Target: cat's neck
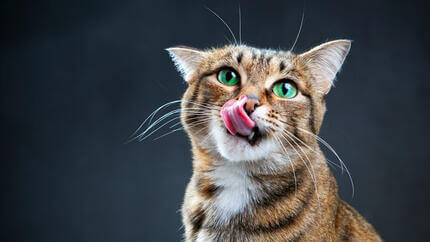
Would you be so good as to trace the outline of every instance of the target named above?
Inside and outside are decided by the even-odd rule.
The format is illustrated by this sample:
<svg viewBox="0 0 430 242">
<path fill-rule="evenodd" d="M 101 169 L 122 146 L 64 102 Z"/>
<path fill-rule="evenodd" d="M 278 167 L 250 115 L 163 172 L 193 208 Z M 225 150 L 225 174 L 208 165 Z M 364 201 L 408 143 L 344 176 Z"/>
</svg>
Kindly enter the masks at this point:
<svg viewBox="0 0 430 242">
<path fill-rule="evenodd" d="M 194 173 L 193 177 L 195 189 L 200 194 L 205 197 L 206 205 L 215 225 L 230 223 L 233 218 L 249 213 L 257 206 L 265 206 L 277 200 L 290 199 L 290 203 L 298 202 L 303 198 L 305 191 L 308 192 L 313 189 L 312 195 L 317 197 L 317 201 L 321 199 L 321 190 L 326 190 L 322 185 L 327 177 L 331 178 L 331 174 L 329 171 L 322 153 L 308 152 L 301 155 L 293 154 L 289 156 L 278 154 L 269 154 L 266 160 L 247 162 L 234 162 L 228 161 L 217 155 L 198 148 L 193 148 L 194 158 Z"/>
</svg>

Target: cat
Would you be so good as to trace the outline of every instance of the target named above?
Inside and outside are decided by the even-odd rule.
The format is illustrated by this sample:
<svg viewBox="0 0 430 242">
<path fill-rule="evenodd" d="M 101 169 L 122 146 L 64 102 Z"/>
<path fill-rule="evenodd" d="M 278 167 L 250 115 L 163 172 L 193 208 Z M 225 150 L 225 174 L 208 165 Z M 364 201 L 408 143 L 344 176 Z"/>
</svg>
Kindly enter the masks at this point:
<svg viewBox="0 0 430 242">
<path fill-rule="evenodd" d="M 181 46 L 166 49 L 188 85 L 181 102 L 181 122 L 191 141 L 193 157 L 193 175 L 186 189 L 182 212 L 186 241 L 382 241 L 371 225 L 352 207 L 340 199 L 335 179 L 318 144 L 318 136 L 326 108 L 324 98 L 330 88 L 350 49 L 351 40 L 336 40 L 319 45 L 302 54 L 268 49 L 260 49 L 241 44 L 231 44 L 223 47 L 204 50 Z"/>
</svg>

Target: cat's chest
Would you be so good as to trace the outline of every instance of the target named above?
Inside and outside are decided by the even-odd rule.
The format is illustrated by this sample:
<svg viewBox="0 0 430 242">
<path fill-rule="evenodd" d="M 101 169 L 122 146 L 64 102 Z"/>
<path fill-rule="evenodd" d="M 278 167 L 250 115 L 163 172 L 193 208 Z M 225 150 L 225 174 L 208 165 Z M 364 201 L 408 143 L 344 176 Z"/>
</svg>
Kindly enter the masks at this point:
<svg viewBox="0 0 430 242">
<path fill-rule="evenodd" d="M 227 222 L 232 217 L 245 210 L 250 203 L 250 202 L 258 197 L 259 191 L 258 187 L 255 182 L 253 182 L 246 167 L 239 164 L 234 164 L 230 165 L 218 167 L 208 174 L 209 176 L 214 183 L 218 188 L 216 195 L 212 199 L 209 206 L 214 210 L 214 214 L 219 222 Z"/>
</svg>

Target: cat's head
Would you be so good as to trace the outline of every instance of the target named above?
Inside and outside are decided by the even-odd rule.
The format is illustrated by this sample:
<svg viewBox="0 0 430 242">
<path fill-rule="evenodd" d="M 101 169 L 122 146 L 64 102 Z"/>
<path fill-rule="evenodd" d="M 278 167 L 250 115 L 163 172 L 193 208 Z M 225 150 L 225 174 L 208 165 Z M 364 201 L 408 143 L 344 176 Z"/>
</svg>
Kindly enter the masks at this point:
<svg viewBox="0 0 430 242">
<path fill-rule="evenodd" d="M 322 44 L 302 54 L 297 55 L 289 51 L 278 51 L 267 49 L 259 49 L 243 45 L 230 45 L 220 48 L 202 50 L 181 46 L 167 49 L 185 80 L 189 85 L 183 97 L 182 108 L 182 122 L 194 145 L 210 152 L 214 152 L 231 161 L 250 161 L 261 160 L 269 154 L 278 152 L 300 142 L 312 144 L 312 134 L 318 134 L 325 111 L 324 96 L 329 92 L 336 74 L 341 67 L 352 43 L 348 40 L 337 40 Z"/>
</svg>

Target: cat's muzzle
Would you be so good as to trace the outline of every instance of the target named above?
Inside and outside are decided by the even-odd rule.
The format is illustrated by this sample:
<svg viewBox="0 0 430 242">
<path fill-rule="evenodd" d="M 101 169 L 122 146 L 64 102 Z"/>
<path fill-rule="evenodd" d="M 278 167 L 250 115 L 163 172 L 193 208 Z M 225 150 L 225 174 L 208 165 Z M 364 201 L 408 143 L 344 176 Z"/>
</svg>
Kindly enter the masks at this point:
<svg viewBox="0 0 430 242">
<path fill-rule="evenodd" d="M 261 134 L 255 122 L 250 117 L 245 109 L 245 105 L 246 105 L 249 97 L 242 95 L 239 100 L 233 99 L 225 103 L 221 109 L 221 116 L 224 122 L 226 128 L 229 133 L 234 136 L 238 136 L 247 139 L 250 144 L 254 145 L 261 136 Z"/>
</svg>

